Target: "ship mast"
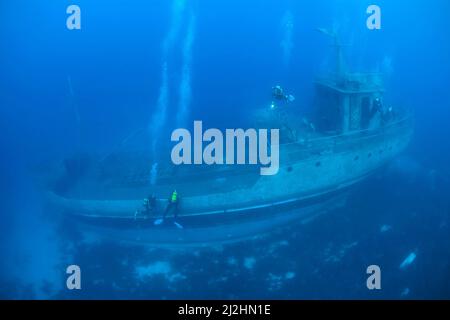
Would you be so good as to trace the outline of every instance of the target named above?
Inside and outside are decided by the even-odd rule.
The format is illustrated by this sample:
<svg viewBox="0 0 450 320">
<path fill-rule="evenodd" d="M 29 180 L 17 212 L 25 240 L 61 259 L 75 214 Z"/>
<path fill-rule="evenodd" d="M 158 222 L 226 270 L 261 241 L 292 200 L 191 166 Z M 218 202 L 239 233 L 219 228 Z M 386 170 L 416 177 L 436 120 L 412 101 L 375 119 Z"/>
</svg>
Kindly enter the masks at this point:
<svg viewBox="0 0 450 320">
<path fill-rule="evenodd" d="M 339 80 L 343 78 L 345 74 L 345 67 L 342 50 L 343 45 L 342 45 L 336 32 L 334 31 L 330 31 L 324 28 L 317 28 L 317 31 L 332 38 L 333 42 L 332 46 L 335 48 L 335 72 L 336 80 Z"/>
</svg>

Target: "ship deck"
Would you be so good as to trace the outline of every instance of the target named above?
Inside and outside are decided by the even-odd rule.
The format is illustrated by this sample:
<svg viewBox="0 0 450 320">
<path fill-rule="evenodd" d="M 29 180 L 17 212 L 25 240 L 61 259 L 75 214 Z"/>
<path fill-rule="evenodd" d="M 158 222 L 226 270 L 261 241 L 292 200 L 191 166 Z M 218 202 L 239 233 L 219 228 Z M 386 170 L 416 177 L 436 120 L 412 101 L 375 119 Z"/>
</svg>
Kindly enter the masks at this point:
<svg viewBox="0 0 450 320">
<path fill-rule="evenodd" d="M 148 151 L 138 150 L 131 151 L 122 150 L 97 163 L 91 167 L 89 171 L 61 195 L 66 198 L 84 200 L 141 200 L 153 193 L 160 199 L 167 199 L 175 188 L 182 197 L 189 197 L 212 193 L 221 193 L 229 191 L 231 185 L 235 189 L 246 189 L 252 187 L 260 179 L 259 166 L 255 165 L 224 165 L 216 166 L 201 165 L 175 166 L 171 164 L 159 164 L 158 177 L 155 185 L 150 185 L 151 156 Z M 403 130 L 409 130 L 410 118 L 404 118 L 381 129 L 373 130 L 364 130 L 338 135 L 329 135 L 306 140 L 302 143 L 294 142 L 280 145 L 280 170 L 289 170 L 292 165 L 310 159 L 319 158 L 325 155 L 336 154 L 362 149 L 373 143 L 377 143 L 381 140 L 388 140 L 390 136 L 396 135 Z"/>
</svg>

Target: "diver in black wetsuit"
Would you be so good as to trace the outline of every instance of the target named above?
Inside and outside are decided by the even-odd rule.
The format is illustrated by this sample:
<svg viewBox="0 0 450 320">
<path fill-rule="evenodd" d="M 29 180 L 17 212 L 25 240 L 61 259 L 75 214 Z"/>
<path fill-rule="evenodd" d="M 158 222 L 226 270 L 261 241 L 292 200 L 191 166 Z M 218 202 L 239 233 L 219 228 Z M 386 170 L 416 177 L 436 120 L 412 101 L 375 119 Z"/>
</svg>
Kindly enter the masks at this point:
<svg viewBox="0 0 450 320">
<path fill-rule="evenodd" d="M 168 204 L 165 210 L 163 217 L 163 219 L 165 219 L 168 213 L 173 212 L 174 216 L 175 221 L 176 220 L 178 216 L 178 212 L 179 198 L 178 194 L 176 190 L 174 190 L 168 200 Z"/>
<path fill-rule="evenodd" d="M 283 88 L 282 90 L 281 86 L 278 85 L 272 88 L 272 97 L 276 100 L 282 101 L 291 102 L 295 100 L 295 97 L 292 95 L 285 94 Z"/>
<path fill-rule="evenodd" d="M 142 209 L 143 210 L 137 211 L 136 211 L 135 215 L 135 219 L 137 218 L 138 214 L 140 214 L 146 219 L 150 217 L 156 210 L 156 207 L 157 203 L 155 194 L 152 194 L 152 195 L 148 197 L 143 200 Z"/>
<path fill-rule="evenodd" d="M 277 101 L 288 102 L 286 103 L 293 102 L 295 99 L 296 98 L 292 95 L 285 94 L 284 91 L 281 86 L 278 85 L 272 88 L 272 98 Z M 274 101 L 272 101 L 271 107 L 273 110 L 276 106 Z"/>
<path fill-rule="evenodd" d="M 164 223 L 168 214 L 173 212 L 174 218 L 174 225 L 179 229 L 183 229 L 184 227 L 177 221 L 178 215 L 178 211 L 180 198 L 176 190 L 174 190 L 168 200 L 168 203 L 163 215 L 163 218 L 162 218 L 155 220 L 154 224 L 156 225 L 160 225 Z"/>
</svg>

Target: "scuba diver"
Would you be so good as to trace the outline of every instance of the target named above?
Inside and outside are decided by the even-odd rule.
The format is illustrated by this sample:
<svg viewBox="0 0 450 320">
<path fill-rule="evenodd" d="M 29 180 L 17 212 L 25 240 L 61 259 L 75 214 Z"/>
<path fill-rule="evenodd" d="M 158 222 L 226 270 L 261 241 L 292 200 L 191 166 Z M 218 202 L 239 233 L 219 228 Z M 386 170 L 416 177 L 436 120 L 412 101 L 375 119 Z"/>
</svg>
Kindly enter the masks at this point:
<svg viewBox="0 0 450 320">
<path fill-rule="evenodd" d="M 152 213 L 156 211 L 156 207 L 157 203 L 155 194 L 153 193 L 148 197 L 143 200 L 142 206 L 142 210 L 137 210 L 135 213 L 135 220 L 139 214 L 143 216 L 145 218 L 143 219 L 148 219 L 151 215 Z"/>
<path fill-rule="evenodd" d="M 167 214 L 173 211 L 174 217 L 176 220 L 178 213 L 178 209 L 179 199 L 178 194 L 176 190 L 174 190 L 168 200 L 168 204 L 164 213 L 163 219 L 165 219 Z"/>
<path fill-rule="evenodd" d="M 376 97 L 373 102 L 372 111 L 374 113 L 378 113 L 376 112 L 382 113 L 383 111 L 383 106 L 380 98 Z"/>
<path fill-rule="evenodd" d="M 150 216 L 155 210 L 156 212 L 156 205 L 157 203 L 155 194 L 153 193 L 152 195 L 145 199 L 144 200 L 144 210 L 145 208 L 144 214 L 147 214 L 145 215 Z"/>
<path fill-rule="evenodd" d="M 380 97 L 379 99 L 378 97 L 373 100 L 371 108 L 369 110 L 368 114 L 364 117 L 366 124 L 364 127 L 368 127 L 371 120 L 374 118 L 376 114 L 378 114 L 382 115 L 383 113 L 383 107 Z"/>
<path fill-rule="evenodd" d="M 382 123 L 386 123 L 391 121 L 394 117 L 394 112 L 392 107 L 385 107 L 383 104 L 382 100 L 378 97 L 374 99 L 370 116 L 370 118 L 373 118 L 377 112 L 380 116 Z"/>
<path fill-rule="evenodd" d="M 180 199 L 178 194 L 176 190 L 174 190 L 168 199 L 168 203 L 163 215 L 163 219 L 157 219 L 154 223 L 155 225 L 159 225 L 163 223 L 165 221 L 166 217 L 169 213 L 173 212 L 174 218 L 174 223 L 179 229 L 183 229 L 183 226 L 176 221 L 178 216 L 178 208 Z"/>
<path fill-rule="evenodd" d="M 284 91 L 281 86 L 278 85 L 272 88 L 272 96 L 274 100 L 285 102 L 289 103 L 294 101 L 295 99 L 295 97 L 293 95 L 289 94 L 285 94 Z M 271 106 L 272 109 L 275 108 L 275 103 L 273 100 Z"/>
</svg>

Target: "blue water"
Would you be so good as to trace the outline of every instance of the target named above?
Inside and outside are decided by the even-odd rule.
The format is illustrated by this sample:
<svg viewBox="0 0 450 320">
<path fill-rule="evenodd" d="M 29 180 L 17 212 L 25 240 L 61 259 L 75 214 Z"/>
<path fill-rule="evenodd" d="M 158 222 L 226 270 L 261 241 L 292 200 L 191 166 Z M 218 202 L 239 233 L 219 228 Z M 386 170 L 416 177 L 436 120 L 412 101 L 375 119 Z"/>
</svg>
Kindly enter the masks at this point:
<svg viewBox="0 0 450 320">
<path fill-rule="evenodd" d="M 410 1 L 363 0 L 275 1 L 191 1 L 171 0 L 137 1 L 99 0 L 47 1 L 2 1 L 0 5 L 0 143 L 1 151 L 0 297 L 9 299 L 32 298 L 105 298 L 141 299 L 203 298 L 406 299 L 450 298 L 450 203 L 448 195 L 450 184 L 450 95 L 450 46 L 447 17 L 450 7 L 448 0 Z M 414 138 L 408 149 L 385 169 L 362 184 L 344 206 L 303 225 L 291 226 L 255 240 L 198 250 L 172 250 L 143 246 L 124 245 L 114 241 L 83 240 L 79 229 L 43 206 L 37 177 L 50 172 L 51 164 L 80 152 L 108 152 L 136 128 L 148 128 L 159 140 L 152 148 L 161 151 L 173 129 L 199 118 L 212 127 L 243 127 L 248 123 L 252 109 L 270 104 L 270 87 L 280 83 L 296 95 L 296 104 L 307 111 L 313 101 L 313 75 L 331 68 L 330 41 L 316 30 L 318 26 L 338 30 L 345 47 L 345 58 L 351 70 L 382 71 L 386 73 L 386 100 L 396 105 L 413 109 L 416 117 Z M 71 264 L 80 265 L 82 272 L 82 290 L 67 291 L 65 268 Z M 366 28 L 366 8 L 374 3 L 382 8 L 382 30 L 371 31 Z M 369 291 L 366 286 L 366 267 L 373 264 L 380 265 L 382 272 L 382 290 Z M 66 26 L 66 7 L 76 3 L 82 10 L 81 30 L 68 30 Z"/>
</svg>

